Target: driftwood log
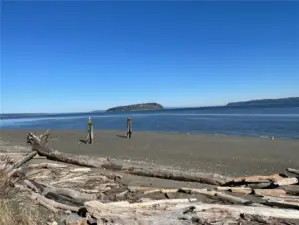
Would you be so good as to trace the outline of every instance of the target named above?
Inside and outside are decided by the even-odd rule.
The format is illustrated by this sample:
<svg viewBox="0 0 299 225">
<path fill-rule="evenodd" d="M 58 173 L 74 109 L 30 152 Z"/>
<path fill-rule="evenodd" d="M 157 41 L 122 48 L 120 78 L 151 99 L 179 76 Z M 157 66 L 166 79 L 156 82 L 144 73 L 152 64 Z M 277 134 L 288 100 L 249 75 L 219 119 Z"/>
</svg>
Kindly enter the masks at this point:
<svg viewBox="0 0 299 225">
<path fill-rule="evenodd" d="M 187 220 L 200 223 L 201 224 L 209 224 L 209 222 L 236 222 L 247 216 L 263 218 L 264 220 L 268 220 L 272 218 L 276 218 L 287 219 L 285 218 L 299 219 L 299 213 L 295 210 L 277 209 L 265 207 L 239 206 L 240 205 L 227 205 L 195 203 L 181 203 L 175 204 L 167 203 L 167 211 L 165 211 L 165 205 L 154 202 L 146 202 L 146 204 L 130 204 L 126 202 L 123 202 L 111 204 L 104 204 L 98 201 L 85 202 L 85 206 L 92 216 L 96 218 L 99 222 L 104 221 L 113 221 L 117 224 L 154 224 L 158 225 L 171 224 L 190 224 L 185 222 Z"/>
<path fill-rule="evenodd" d="M 222 186 L 218 186 L 216 189 L 219 191 L 229 191 L 235 193 L 240 193 L 246 195 L 251 194 L 253 190 L 251 189 L 253 188 L 245 187 L 232 187 Z"/>
<path fill-rule="evenodd" d="M 294 177 L 292 178 L 284 178 L 273 183 L 274 186 L 285 186 L 290 185 L 297 184 L 299 183 L 299 179 Z"/>
<path fill-rule="evenodd" d="M 206 196 L 213 197 L 220 200 L 227 201 L 232 203 L 248 205 L 252 205 L 261 206 L 260 204 L 255 203 L 251 201 L 240 197 L 234 196 L 221 192 L 208 189 L 204 189 L 184 188 L 180 188 L 178 189 L 158 189 L 148 190 L 143 193 L 146 194 L 151 194 L 156 192 L 165 193 L 172 193 L 181 192 L 191 194 L 201 194 Z"/>
<path fill-rule="evenodd" d="M 299 198 L 295 199 L 296 198 L 290 198 L 289 196 L 281 197 L 276 197 L 266 196 L 261 199 L 265 200 L 267 205 L 269 205 L 273 206 L 286 208 L 299 209 Z"/>
<path fill-rule="evenodd" d="M 288 176 L 284 174 L 271 174 L 273 175 L 263 176 L 251 176 L 241 177 L 235 178 L 223 185 L 226 186 L 238 186 L 245 185 L 252 188 L 261 188 L 266 187 L 270 185 L 273 185 L 273 183 L 285 178 L 288 178 Z"/>
<path fill-rule="evenodd" d="M 287 170 L 288 172 L 293 173 L 297 175 L 299 175 L 299 169 L 287 168 Z"/>
<path fill-rule="evenodd" d="M 20 167 L 24 164 L 30 160 L 36 155 L 37 155 L 37 152 L 33 151 L 35 152 L 32 152 L 28 154 L 23 158 L 14 164 L 12 168 L 15 169 L 19 168 Z"/>
<path fill-rule="evenodd" d="M 255 195 L 260 196 L 271 196 L 275 197 L 284 196 L 287 194 L 285 190 L 281 189 L 254 189 L 253 192 Z"/>
<path fill-rule="evenodd" d="M 72 211 L 77 212 L 79 208 L 77 207 L 71 206 L 64 204 L 56 202 L 53 200 L 47 198 L 37 193 L 32 193 L 32 199 L 33 199 L 37 200 L 45 206 L 50 209 L 50 208 L 54 207 L 55 208 L 63 209 L 64 210 L 68 210 Z"/>
<path fill-rule="evenodd" d="M 38 152 L 38 155 L 45 156 L 49 159 L 71 164 L 88 167 L 98 168 L 102 168 L 119 171 L 122 171 L 129 174 L 143 176 L 153 177 L 183 181 L 192 182 L 196 182 L 209 184 L 216 185 L 222 185 L 227 182 L 228 178 L 218 175 L 213 175 L 209 176 L 193 172 L 177 171 L 165 169 L 151 168 L 139 168 L 123 162 L 119 160 L 111 160 L 100 158 L 101 159 L 96 159 L 86 156 L 82 156 L 66 154 L 52 149 L 45 146 L 36 135 L 30 133 L 26 136 L 28 141 L 32 146 L 32 150 Z"/>
</svg>

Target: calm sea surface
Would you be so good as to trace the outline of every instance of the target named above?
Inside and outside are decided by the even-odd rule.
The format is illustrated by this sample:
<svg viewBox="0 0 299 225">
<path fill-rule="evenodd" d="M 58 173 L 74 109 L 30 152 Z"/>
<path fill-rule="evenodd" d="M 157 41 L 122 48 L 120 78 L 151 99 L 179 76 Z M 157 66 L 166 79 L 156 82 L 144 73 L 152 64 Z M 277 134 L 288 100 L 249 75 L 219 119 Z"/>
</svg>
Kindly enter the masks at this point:
<svg viewBox="0 0 299 225">
<path fill-rule="evenodd" d="M 133 119 L 133 130 L 142 131 L 170 132 L 181 133 L 195 133 L 204 134 L 227 135 L 254 136 L 267 138 L 273 136 L 277 138 L 299 139 L 299 106 L 297 107 L 269 108 L 225 108 L 203 109 L 172 109 L 157 111 L 114 112 L 109 113 L 103 112 L 104 113 L 79 114 L 68 114 L 52 116 L 27 117 L 15 118 L 6 118 L 0 120 L 0 129 L 87 129 L 87 119 L 91 115 L 95 129 L 102 130 L 121 130 L 126 129 L 126 117 L 130 115 Z"/>
</svg>

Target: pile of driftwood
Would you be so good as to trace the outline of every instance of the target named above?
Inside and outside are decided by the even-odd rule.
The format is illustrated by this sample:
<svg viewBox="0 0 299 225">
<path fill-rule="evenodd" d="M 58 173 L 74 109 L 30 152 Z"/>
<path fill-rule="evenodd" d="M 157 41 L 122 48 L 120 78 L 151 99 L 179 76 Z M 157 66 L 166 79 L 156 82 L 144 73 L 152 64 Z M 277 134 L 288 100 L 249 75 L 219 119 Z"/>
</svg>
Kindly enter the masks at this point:
<svg viewBox="0 0 299 225">
<path fill-rule="evenodd" d="M 37 136 L 30 132 L 27 136 L 27 142 L 32 146 L 32 151 L 22 158 L 15 161 L 7 157 L 1 157 L 2 167 L 11 179 L 14 186 L 22 190 L 31 190 L 31 198 L 54 213 L 65 210 L 69 215 L 66 220 L 66 224 L 70 225 L 79 224 L 151 224 L 155 225 L 176 224 L 214 224 L 243 223 L 286 224 L 286 221 L 299 220 L 299 177 L 299 171 L 294 169 L 288 169 L 288 173 L 295 175 L 290 177 L 285 174 L 275 174 L 268 176 L 258 176 L 231 178 L 213 174 L 205 175 L 193 172 L 176 171 L 169 169 L 161 169 L 131 164 L 116 159 L 92 158 L 85 156 L 68 155 L 48 147 L 47 143 L 50 139 L 50 132 Z M 127 174 L 202 183 L 212 185 L 213 188 L 197 189 L 187 188 L 165 189 L 149 187 L 130 187 L 122 183 L 122 176 L 116 173 Z M 50 163 L 28 164 L 27 162 L 37 155 L 63 163 Z M 197 200 L 196 195 L 204 195 L 213 200 L 209 203 L 204 203 Z"/>
</svg>

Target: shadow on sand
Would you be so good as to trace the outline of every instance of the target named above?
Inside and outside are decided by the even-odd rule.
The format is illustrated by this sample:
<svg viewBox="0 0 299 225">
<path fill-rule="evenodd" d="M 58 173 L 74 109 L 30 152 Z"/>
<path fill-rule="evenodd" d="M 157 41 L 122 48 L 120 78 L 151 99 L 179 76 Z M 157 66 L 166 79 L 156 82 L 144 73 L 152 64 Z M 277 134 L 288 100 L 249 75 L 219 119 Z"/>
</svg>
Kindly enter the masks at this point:
<svg viewBox="0 0 299 225">
<path fill-rule="evenodd" d="M 115 135 L 120 138 L 127 139 L 127 136 L 123 135 Z"/>
<path fill-rule="evenodd" d="M 86 140 L 79 140 L 80 144 L 81 143 L 87 144 L 89 142 Z"/>
</svg>

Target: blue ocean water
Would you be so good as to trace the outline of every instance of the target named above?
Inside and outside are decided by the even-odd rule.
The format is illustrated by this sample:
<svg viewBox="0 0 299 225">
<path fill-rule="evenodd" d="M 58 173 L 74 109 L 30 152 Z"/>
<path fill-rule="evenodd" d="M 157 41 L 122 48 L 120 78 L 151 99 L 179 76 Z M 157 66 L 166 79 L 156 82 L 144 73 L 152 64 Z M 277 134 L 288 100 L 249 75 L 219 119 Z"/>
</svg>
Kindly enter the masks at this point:
<svg viewBox="0 0 299 225">
<path fill-rule="evenodd" d="M 217 135 L 234 135 L 247 136 L 284 138 L 291 139 L 299 139 L 299 106 L 297 107 L 263 108 L 229 108 L 229 107 L 205 109 L 200 108 L 188 109 L 171 109 L 156 111 L 111 112 L 66 114 L 62 115 L 23 117 L 15 118 L 8 117 L 0 120 L 0 129 L 76 129 L 74 130 L 86 129 L 88 116 L 92 117 L 94 128 L 100 130 L 122 130 L 126 129 L 126 118 L 130 115 L 133 119 L 133 130 L 140 131 L 170 132 L 181 133 L 216 134 Z"/>
</svg>

